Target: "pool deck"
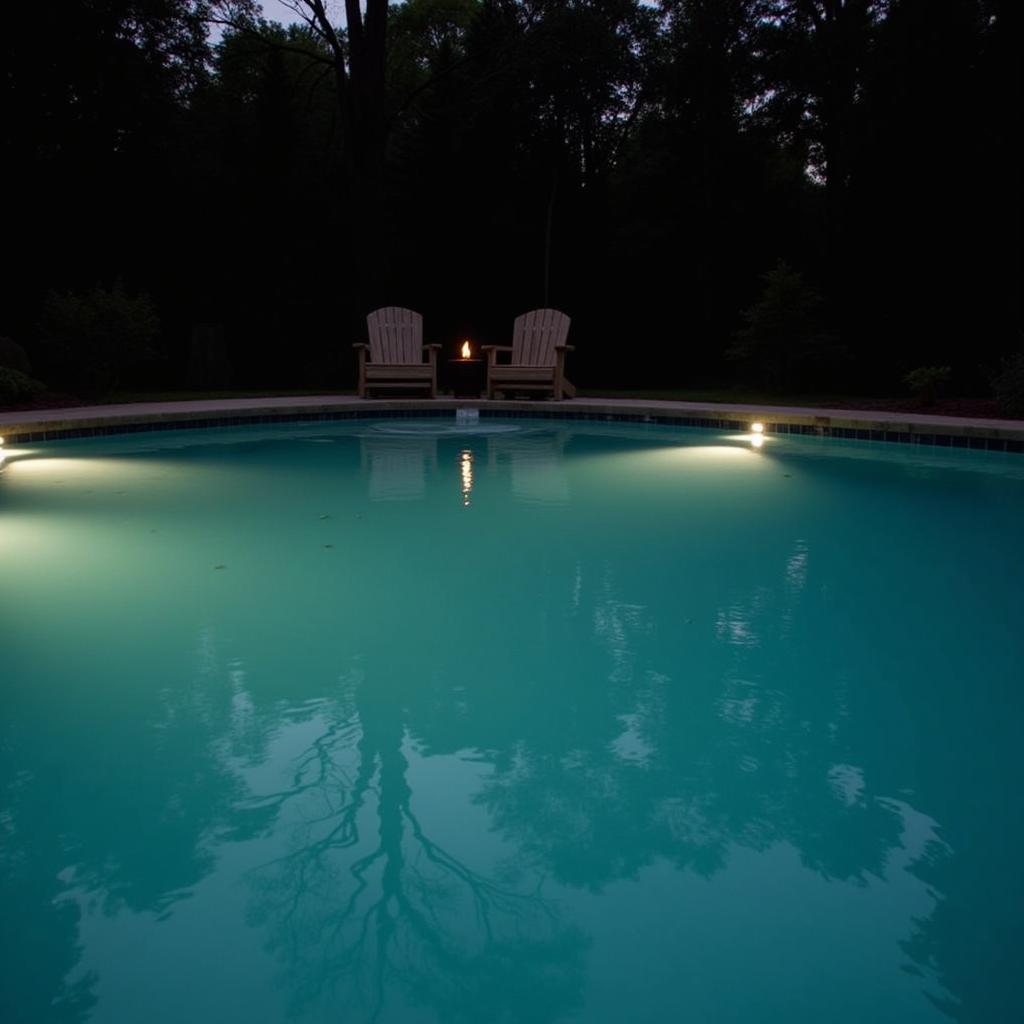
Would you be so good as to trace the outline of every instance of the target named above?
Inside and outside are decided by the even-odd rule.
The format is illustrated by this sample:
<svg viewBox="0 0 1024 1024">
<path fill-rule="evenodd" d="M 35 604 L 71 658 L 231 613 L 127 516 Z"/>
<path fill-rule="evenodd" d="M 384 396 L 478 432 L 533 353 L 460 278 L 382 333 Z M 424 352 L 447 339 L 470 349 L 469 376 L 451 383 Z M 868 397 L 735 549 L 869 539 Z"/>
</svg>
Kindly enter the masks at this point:
<svg viewBox="0 0 1024 1024">
<path fill-rule="evenodd" d="M 260 422 L 329 420 L 399 415 L 436 415 L 462 408 L 479 408 L 483 416 L 521 416 L 636 421 L 718 429 L 745 429 L 758 420 L 768 433 L 786 433 L 1024 453 L 1024 420 L 980 419 L 907 413 L 818 408 L 632 399 L 584 398 L 562 401 L 488 401 L 480 399 L 361 399 L 354 396 L 322 396 L 222 399 L 121 404 L 0 413 L 0 435 L 8 444 L 143 431 L 225 426 Z"/>
</svg>

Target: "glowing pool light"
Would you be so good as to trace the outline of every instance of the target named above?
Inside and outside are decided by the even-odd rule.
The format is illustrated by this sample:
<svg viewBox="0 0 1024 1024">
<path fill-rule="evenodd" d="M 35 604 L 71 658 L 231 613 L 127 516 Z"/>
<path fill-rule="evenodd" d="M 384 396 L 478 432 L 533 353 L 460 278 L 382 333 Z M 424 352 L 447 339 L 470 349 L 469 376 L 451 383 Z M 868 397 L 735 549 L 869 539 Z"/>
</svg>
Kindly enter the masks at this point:
<svg viewBox="0 0 1024 1024">
<path fill-rule="evenodd" d="M 751 431 L 755 434 L 763 434 L 764 430 L 764 424 L 761 422 L 755 422 L 751 424 Z"/>
</svg>

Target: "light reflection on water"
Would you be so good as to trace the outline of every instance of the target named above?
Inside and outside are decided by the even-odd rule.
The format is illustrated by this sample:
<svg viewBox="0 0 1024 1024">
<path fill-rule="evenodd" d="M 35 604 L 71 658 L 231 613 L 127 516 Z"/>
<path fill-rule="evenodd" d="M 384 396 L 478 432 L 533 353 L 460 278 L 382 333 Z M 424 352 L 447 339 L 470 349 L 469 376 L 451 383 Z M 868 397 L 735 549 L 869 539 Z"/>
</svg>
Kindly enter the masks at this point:
<svg viewBox="0 0 1024 1024">
<path fill-rule="evenodd" d="M 157 451 L 94 445 L 9 464 L 0 483 L 0 877 L 3 1020 L 600 1021 L 642 1020 L 991 1021 L 1020 1016 L 1013 962 L 1021 889 L 1015 854 L 1024 835 L 1016 793 L 1021 649 L 1021 481 L 1000 474 L 837 456 L 776 439 L 762 450 L 652 429 L 635 439 L 584 426 L 453 438 L 334 430 L 331 444 L 295 444 L 302 431 Z"/>
<path fill-rule="evenodd" d="M 459 461 L 462 489 L 462 498 L 463 506 L 466 507 L 470 506 L 473 484 L 473 450 L 465 449 L 459 453 Z"/>
</svg>

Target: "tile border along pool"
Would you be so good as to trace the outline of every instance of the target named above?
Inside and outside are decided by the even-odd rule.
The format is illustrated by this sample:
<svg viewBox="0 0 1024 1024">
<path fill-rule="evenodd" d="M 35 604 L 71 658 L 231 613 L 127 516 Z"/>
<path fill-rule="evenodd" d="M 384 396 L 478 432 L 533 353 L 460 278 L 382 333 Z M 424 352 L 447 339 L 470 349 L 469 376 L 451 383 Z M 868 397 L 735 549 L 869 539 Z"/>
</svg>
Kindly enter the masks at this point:
<svg viewBox="0 0 1024 1024">
<path fill-rule="evenodd" d="M 361 418 L 446 416 L 460 408 L 479 408 L 481 416 L 509 416 L 551 419 L 639 422 L 720 430 L 748 431 L 753 422 L 763 422 L 765 433 L 801 435 L 904 444 L 1006 452 L 1024 455 L 1024 421 L 933 416 L 927 414 L 624 399 L 577 399 L 562 401 L 500 401 L 440 399 L 409 400 L 361 399 L 351 396 L 307 396 L 299 397 L 228 399 L 96 406 L 0 413 L 0 437 L 10 444 L 151 431 L 222 427 L 261 423 L 328 421 Z"/>
</svg>

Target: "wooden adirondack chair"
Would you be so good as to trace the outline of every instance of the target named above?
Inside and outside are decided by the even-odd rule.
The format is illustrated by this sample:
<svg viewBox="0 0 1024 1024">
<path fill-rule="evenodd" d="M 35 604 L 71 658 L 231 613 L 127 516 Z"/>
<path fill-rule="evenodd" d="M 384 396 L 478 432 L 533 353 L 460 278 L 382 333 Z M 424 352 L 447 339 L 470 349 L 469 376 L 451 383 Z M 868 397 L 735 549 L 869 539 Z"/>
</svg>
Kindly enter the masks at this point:
<svg viewBox="0 0 1024 1024">
<path fill-rule="evenodd" d="M 565 353 L 574 349 L 566 343 L 571 318 L 555 309 L 538 309 L 517 317 L 514 323 L 512 346 L 484 346 L 483 350 L 487 353 L 487 393 L 489 398 L 494 398 L 496 392 L 525 391 L 550 392 L 554 399 L 575 397 L 576 389 L 564 376 Z M 510 362 L 498 364 L 498 353 L 510 353 Z"/>
<path fill-rule="evenodd" d="M 359 374 L 358 391 L 359 397 L 366 397 L 367 390 L 376 387 L 394 389 L 427 388 L 432 399 L 436 395 L 437 353 L 441 346 L 437 344 L 423 345 L 422 316 L 414 311 L 399 307 L 386 307 L 371 312 L 367 318 L 369 344 L 359 343 L 354 345 L 359 357 Z"/>
</svg>

